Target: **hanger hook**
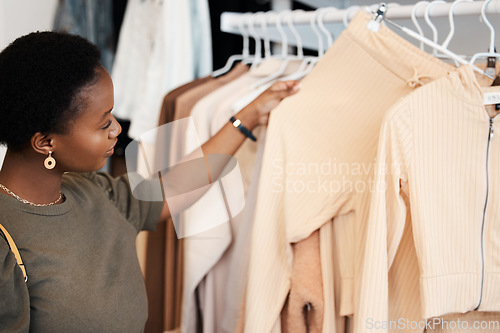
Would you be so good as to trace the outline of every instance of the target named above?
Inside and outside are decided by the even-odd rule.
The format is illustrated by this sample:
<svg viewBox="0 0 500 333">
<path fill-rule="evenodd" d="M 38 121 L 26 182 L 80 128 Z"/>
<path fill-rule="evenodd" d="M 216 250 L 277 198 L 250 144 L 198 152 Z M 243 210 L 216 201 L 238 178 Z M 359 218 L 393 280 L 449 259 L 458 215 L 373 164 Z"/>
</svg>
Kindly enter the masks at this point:
<svg viewBox="0 0 500 333">
<path fill-rule="evenodd" d="M 320 10 L 319 8 L 314 11 L 314 15 L 312 15 L 310 22 L 311 28 L 317 37 L 318 41 L 318 57 L 321 57 L 324 53 L 323 41 L 323 37 L 320 32 L 318 28 L 319 21 L 318 23 L 318 18 L 321 12 L 321 8 Z"/>
<path fill-rule="evenodd" d="M 249 32 L 251 37 L 255 40 L 255 56 L 256 62 L 255 60 L 253 64 L 257 64 L 262 57 L 261 54 L 261 39 L 257 33 L 254 25 L 256 16 L 250 13 L 245 13 L 243 19 L 247 21 L 248 29 Z"/>
<path fill-rule="evenodd" d="M 489 51 L 487 52 L 494 53 L 495 51 L 495 32 L 494 28 L 486 16 L 486 11 L 487 7 L 492 0 L 486 0 L 483 5 L 481 9 L 481 16 L 484 22 L 490 30 L 490 42 Z"/>
<path fill-rule="evenodd" d="M 282 57 L 282 58 L 286 58 L 288 55 L 288 39 L 286 33 L 283 28 L 282 23 L 282 19 L 288 14 L 289 10 L 285 10 L 277 14 L 277 20 L 276 24 L 282 40 L 281 39 L 281 43 L 282 51 L 281 49 Z"/>
<path fill-rule="evenodd" d="M 265 58 L 268 58 L 272 56 L 271 51 L 271 45 L 267 27 L 267 20 L 269 13 L 260 12 L 260 18 L 261 28 L 263 32 L 264 40 L 264 50 Z"/>
<path fill-rule="evenodd" d="M 420 7 L 424 5 L 429 5 L 429 2 L 424 0 L 425 1 L 420 1 L 416 3 L 412 9 L 411 14 L 411 19 L 417 30 L 419 34 L 423 37 L 424 35 L 423 31 L 416 17 L 416 12 L 418 9 Z M 423 42 L 420 42 L 420 47 L 423 51 L 424 50 L 424 46 Z"/>
<path fill-rule="evenodd" d="M 450 42 L 453 36 L 455 31 L 454 16 L 454 11 L 458 4 L 465 2 L 472 2 L 475 0 L 455 0 L 452 5 L 449 12 L 449 21 L 450 31 L 448 35 L 444 41 L 442 45 L 444 48 L 448 48 Z"/>
<path fill-rule="evenodd" d="M 303 53 L 302 40 L 300 36 L 293 23 L 294 13 L 301 12 L 303 12 L 303 10 L 296 10 L 294 11 L 289 13 L 287 17 L 287 23 L 291 31 L 295 38 L 297 46 L 297 55 L 300 59 L 304 57 Z"/>
<path fill-rule="evenodd" d="M 324 16 L 329 12 L 334 12 L 338 11 L 338 9 L 334 7 L 328 7 L 324 8 L 319 8 L 318 23 L 319 26 L 321 31 L 327 36 L 327 44 L 326 48 L 329 48 L 333 43 L 333 37 L 330 31 L 325 27 L 324 22 Z"/>
<path fill-rule="evenodd" d="M 349 24 L 349 17 L 353 11 L 357 11 L 356 12 L 360 9 L 360 6 L 352 6 L 345 10 L 345 13 L 343 19 L 343 23 L 346 28 Z"/>
<path fill-rule="evenodd" d="M 244 21 L 243 19 L 238 22 L 238 27 L 243 38 L 243 48 L 242 52 L 243 58 L 247 58 L 250 56 L 249 45 L 249 38 L 248 33 L 244 26 Z"/>
<path fill-rule="evenodd" d="M 434 43 L 438 43 L 438 33 L 437 29 L 430 19 L 430 11 L 432 7 L 433 7 L 437 4 L 442 4 L 446 3 L 445 1 L 441 0 L 435 0 L 428 4 L 428 5 L 425 10 L 424 16 L 425 20 L 430 28 L 431 28 L 433 35 L 433 41 Z M 437 50 L 433 49 L 433 56 L 437 55 Z"/>
</svg>

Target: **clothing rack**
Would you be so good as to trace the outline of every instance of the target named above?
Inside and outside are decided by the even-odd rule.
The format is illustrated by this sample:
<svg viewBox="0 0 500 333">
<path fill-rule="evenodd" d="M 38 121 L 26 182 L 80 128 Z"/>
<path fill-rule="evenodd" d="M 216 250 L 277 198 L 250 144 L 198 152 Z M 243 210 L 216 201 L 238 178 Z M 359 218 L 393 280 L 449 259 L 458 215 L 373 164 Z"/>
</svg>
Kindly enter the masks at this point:
<svg viewBox="0 0 500 333">
<path fill-rule="evenodd" d="M 280 42 L 280 36 L 277 30 L 277 25 L 279 16 L 278 13 L 269 12 L 265 13 L 246 13 L 224 12 L 221 16 L 221 30 L 225 32 L 239 35 L 243 35 L 240 29 L 241 22 L 244 22 L 248 31 L 248 26 L 249 18 L 255 18 L 254 23 L 253 35 L 257 35 L 260 38 L 268 38 L 272 41 L 276 42 Z M 323 22 L 331 32 L 335 35 L 344 29 L 344 21 L 349 21 L 359 9 L 364 8 L 372 12 L 376 11 L 380 4 L 374 4 L 370 6 L 354 6 L 344 9 L 337 9 L 333 7 L 326 7 L 321 9 L 326 9 L 323 15 Z M 310 28 L 311 22 L 314 18 L 318 16 L 318 12 L 314 11 L 300 11 L 290 11 L 291 21 L 298 32 L 307 38 L 302 38 L 303 46 L 312 49 L 317 49 L 317 39 L 312 33 Z M 414 10 L 415 5 L 400 5 L 393 3 L 389 3 L 387 12 L 385 17 L 391 20 L 409 20 L 414 12 L 416 18 L 423 19 L 426 11 L 426 6 L 419 6 Z M 479 16 L 483 5 L 485 1 L 461 2 L 454 10 L 454 16 L 469 16 L 474 15 Z M 430 8 L 429 13 L 430 18 L 448 17 L 453 2 L 435 4 Z M 493 0 L 487 5 L 486 14 L 500 14 L 500 0 Z M 289 30 L 286 21 L 281 17 L 283 30 Z M 288 39 L 288 45 L 297 46 L 293 37 Z M 267 31 L 263 29 L 261 23 L 264 18 L 267 26 Z M 494 23 L 494 18 L 490 20 Z M 414 29 L 413 25 L 409 28 Z"/>
</svg>

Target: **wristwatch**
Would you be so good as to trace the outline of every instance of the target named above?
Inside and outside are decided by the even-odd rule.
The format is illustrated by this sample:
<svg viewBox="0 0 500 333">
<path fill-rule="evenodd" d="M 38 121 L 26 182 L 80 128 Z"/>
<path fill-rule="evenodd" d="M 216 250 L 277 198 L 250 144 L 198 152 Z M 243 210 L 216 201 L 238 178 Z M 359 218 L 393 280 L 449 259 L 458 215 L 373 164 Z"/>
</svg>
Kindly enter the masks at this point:
<svg viewBox="0 0 500 333">
<path fill-rule="evenodd" d="M 232 117 L 231 116 L 230 121 L 234 127 L 239 129 L 241 133 L 242 133 L 253 141 L 257 141 L 256 137 L 252 134 L 252 132 L 242 125 L 240 120 L 235 118 L 236 117 Z"/>
</svg>

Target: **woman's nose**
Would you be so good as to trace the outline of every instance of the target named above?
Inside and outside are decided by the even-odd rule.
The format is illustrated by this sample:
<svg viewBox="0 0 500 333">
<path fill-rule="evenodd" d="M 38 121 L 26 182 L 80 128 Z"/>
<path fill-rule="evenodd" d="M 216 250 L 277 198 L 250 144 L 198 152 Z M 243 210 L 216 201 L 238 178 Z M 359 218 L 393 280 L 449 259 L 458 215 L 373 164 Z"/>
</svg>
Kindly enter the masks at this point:
<svg viewBox="0 0 500 333">
<path fill-rule="evenodd" d="M 117 120 L 113 117 L 111 126 L 111 129 L 109 133 L 110 138 L 116 138 L 121 133 L 122 129 L 120 125 Z"/>
</svg>

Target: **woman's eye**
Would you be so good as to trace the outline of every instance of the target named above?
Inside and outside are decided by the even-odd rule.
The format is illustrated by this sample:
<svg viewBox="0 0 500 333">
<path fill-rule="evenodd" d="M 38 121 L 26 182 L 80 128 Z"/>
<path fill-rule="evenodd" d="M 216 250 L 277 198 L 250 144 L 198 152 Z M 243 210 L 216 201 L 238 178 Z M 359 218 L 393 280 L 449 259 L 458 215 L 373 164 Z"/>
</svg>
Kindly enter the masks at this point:
<svg viewBox="0 0 500 333">
<path fill-rule="evenodd" d="M 102 129 L 106 129 L 109 128 L 112 122 L 111 120 L 109 121 L 108 122 Z"/>
</svg>

